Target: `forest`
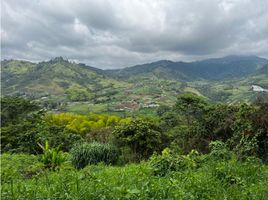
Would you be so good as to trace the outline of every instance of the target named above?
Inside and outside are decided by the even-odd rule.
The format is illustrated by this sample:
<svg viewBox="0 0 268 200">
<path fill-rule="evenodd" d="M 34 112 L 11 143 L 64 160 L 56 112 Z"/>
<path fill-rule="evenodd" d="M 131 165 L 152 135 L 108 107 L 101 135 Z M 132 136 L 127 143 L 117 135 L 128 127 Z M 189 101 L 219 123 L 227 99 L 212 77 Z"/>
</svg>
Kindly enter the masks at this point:
<svg viewBox="0 0 268 200">
<path fill-rule="evenodd" d="M 173 105 L 155 107 L 153 112 L 149 115 L 139 112 L 127 114 L 123 116 L 118 114 L 89 112 L 84 114 L 52 111 L 46 109 L 36 101 L 17 97 L 5 96 L 1 98 L 1 199 L 188 199 L 268 199 L 268 102 L 263 99 L 257 99 L 251 103 L 242 103 L 230 104 L 214 102 L 193 93 L 188 92 L 178 95 Z"/>
</svg>

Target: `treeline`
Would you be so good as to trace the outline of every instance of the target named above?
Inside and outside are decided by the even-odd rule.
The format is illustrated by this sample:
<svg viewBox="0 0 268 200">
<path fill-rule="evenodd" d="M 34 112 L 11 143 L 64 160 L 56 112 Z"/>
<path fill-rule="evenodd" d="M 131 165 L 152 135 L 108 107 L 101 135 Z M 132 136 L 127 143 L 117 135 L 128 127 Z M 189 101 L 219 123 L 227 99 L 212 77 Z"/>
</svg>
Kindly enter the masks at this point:
<svg viewBox="0 0 268 200">
<path fill-rule="evenodd" d="M 1 98 L 1 120 L 2 124 L 1 131 L 1 151 L 16 153 L 20 152 L 32 154 L 41 154 L 43 151 L 38 144 L 43 144 L 47 141 L 51 148 L 57 148 L 62 151 L 69 152 L 76 152 L 78 156 L 80 151 L 87 151 L 83 148 L 102 148 L 101 152 L 106 152 L 108 156 L 109 149 L 112 150 L 111 156 L 117 154 L 120 163 L 135 162 L 150 158 L 155 153 L 159 153 L 166 148 L 177 154 L 187 154 L 194 149 L 198 152 L 204 154 L 209 153 L 212 142 L 219 144 L 223 144 L 225 150 L 229 151 L 236 155 L 238 159 L 243 160 L 251 156 L 258 157 L 267 163 L 268 157 L 268 103 L 260 101 L 251 105 L 246 104 L 232 105 L 212 103 L 205 99 L 190 93 L 186 93 L 178 96 L 176 103 L 173 107 L 161 106 L 157 109 L 157 114 L 153 117 L 132 117 L 124 118 L 115 115 L 99 114 L 90 113 L 86 115 L 80 115 L 68 113 L 48 113 L 35 103 L 18 97 L 5 97 Z M 104 144 L 109 146 L 104 148 L 104 147 L 96 144 Z"/>
<path fill-rule="evenodd" d="M 172 148 L 176 148 L 183 153 L 188 153 L 191 149 L 195 149 L 202 153 L 208 153 L 209 149 L 209 144 L 213 141 L 219 140 L 225 142 L 229 149 L 236 153 L 238 157 L 242 159 L 248 156 L 257 156 L 267 162 L 268 148 L 268 103 L 266 102 L 259 101 L 254 104 L 250 105 L 244 103 L 236 105 L 219 104 L 211 103 L 203 98 L 189 93 L 179 96 L 175 105 L 173 108 L 165 107 L 166 106 L 159 108 L 158 113 L 162 123 L 161 127 L 164 127 L 170 137 L 170 144 Z"/>
</svg>

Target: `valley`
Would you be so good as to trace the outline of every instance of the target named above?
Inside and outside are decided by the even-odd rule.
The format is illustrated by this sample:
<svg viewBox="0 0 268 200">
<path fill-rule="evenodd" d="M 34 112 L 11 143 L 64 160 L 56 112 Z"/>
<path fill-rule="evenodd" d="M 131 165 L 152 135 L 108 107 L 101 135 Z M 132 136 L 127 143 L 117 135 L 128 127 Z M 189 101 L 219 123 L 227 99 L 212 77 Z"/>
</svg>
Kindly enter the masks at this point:
<svg viewBox="0 0 268 200">
<path fill-rule="evenodd" d="M 124 114 L 130 112 L 140 111 L 150 112 L 150 109 L 162 105 L 172 105 L 175 101 L 177 95 L 187 92 L 191 92 L 215 102 L 231 103 L 246 102 L 252 102 L 259 96 L 267 95 L 257 93 L 252 91 L 251 85 L 259 85 L 263 87 L 268 87 L 267 59 L 251 56 L 227 56 L 227 57 L 194 62 L 190 63 L 166 61 L 160 61 L 121 69 L 109 70 L 103 70 L 85 65 L 86 64 L 79 64 L 65 60 L 61 57 L 57 57 L 49 61 L 37 63 L 15 60 L 9 60 L 1 61 L 2 69 L 1 75 L 2 81 L 2 95 L 20 96 L 32 99 L 41 103 L 48 109 L 81 113 L 93 112 L 102 113 L 104 112 Z"/>
</svg>

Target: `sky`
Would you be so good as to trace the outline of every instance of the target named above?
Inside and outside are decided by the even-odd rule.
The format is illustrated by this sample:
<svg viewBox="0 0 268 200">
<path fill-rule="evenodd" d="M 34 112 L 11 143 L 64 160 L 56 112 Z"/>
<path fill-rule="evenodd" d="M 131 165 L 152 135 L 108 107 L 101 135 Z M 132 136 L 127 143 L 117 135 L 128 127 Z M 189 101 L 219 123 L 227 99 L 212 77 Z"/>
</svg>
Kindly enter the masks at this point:
<svg viewBox="0 0 268 200">
<path fill-rule="evenodd" d="M 118 68 L 160 60 L 185 61 L 200 60 L 208 58 L 230 55 L 255 55 L 268 58 L 268 0 L 1 0 L 1 59 L 20 59 L 38 62 L 60 56 L 70 60 L 105 69 Z"/>
</svg>

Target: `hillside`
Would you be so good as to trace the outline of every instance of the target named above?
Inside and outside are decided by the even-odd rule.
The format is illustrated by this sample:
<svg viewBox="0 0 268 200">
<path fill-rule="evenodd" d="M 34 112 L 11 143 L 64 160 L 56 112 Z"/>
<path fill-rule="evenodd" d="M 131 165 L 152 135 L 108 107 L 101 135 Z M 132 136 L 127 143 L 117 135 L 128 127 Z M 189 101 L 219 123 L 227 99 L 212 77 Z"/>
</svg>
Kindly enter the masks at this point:
<svg viewBox="0 0 268 200">
<path fill-rule="evenodd" d="M 256 74 L 259 75 L 267 74 L 266 75 L 268 74 L 268 64 L 267 64 L 265 65 L 261 68 L 257 70 Z"/>
<path fill-rule="evenodd" d="M 201 61 L 191 62 L 176 62 L 168 61 L 164 60 L 147 64 L 139 65 L 118 70 L 110 70 L 106 72 L 125 80 L 134 76 L 142 75 L 146 74 L 153 75 L 160 78 L 180 80 L 189 81 L 206 79 L 204 80 L 220 80 L 236 78 L 240 78 L 248 75 L 254 72 L 259 69 L 264 65 L 268 63 L 266 59 L 254 56 L 227 56 L 227 57 L 211 59 Z"/>
<path fill-rule="evenodd" d="M 146 86 L 151 85 L 155 91 L 159 86 L 160 79 L 162 88 L 168 85 L 167 89 L 171 89 L 177 94 L 185 92 L 192 92 L 206 97 L 214 101 L 226 102 L 231 103 L 243 101 L 254 101 L 259 94 L 252 92 L 251 87 L 252 84 L 257 84 L 267 88 L 268 81 L 267 83 L 268 78 L 267 67 L 268 60 L 254 56 L 227 56 L 222 58 L 217 58 L 193 62 L 175 62 L 163 60 L 157 62 L 130 67 L 118 70 L 113 70 L 105 71 L 118 79 L 134 83 L 140 83 L 147 82 Z M 162 84 L 166 81 L 169 84 Z"/>
<path fill-rule="evenodd" d="M 182 62 L 175 62 L 164 60 L 122 69 L 108 70 L 103 70 L 88 66 L 84 64 L 78 64 L 64 60 L 61 56 L 48 61 L 37 63 L 15 60 L 9 60 L 1 61 L 2 69 L 1 75 L 2 81 L 2 95 L 18 95 L 40 100 L 46 104 L 56 102 L 61 105 L 60 109 L 76 112 L 85 112 L 92 111 L 96 112 L 138 110 L 142 108 L 147 109 L 161 105 L 172 105 L 176 99 L 177 95 L 186 92 L 191 92 L 215 101 L 226 102 L 230 103 L 242 101 L 253 101 L 257 94 L 251 91 L 251 85 L 256 84 L 264 87 L 268 86 L 267 60 L 262 58 L 252 56 L 248 57 L 244 56 L 228 56 L 228 57 L 198 61 L 190 63 Z"/>
<path fill-rule="evenodd" d="M 85 101 L 91 99 L 96 96 L 101 96 L 101 93 L 105 93 L 106 90 L 113 91 L 117 86 L 120 87 L 120 82 L 109 78 L 103 74 L 101 70 L 81 64 L 77 64 L 67 61 L 60 57 L 59 57 L 46 62 L 41 62 L 37 64 L 23 61 L 10 60 L 2 62 L 2 93 L 5 95 L 13 95 L 17 94 L 26 95 L 30 95 L 37 97 L 52 95 L 53 96 L 62 96 L 62 95 L 71 100 Z"/>
</svg>

